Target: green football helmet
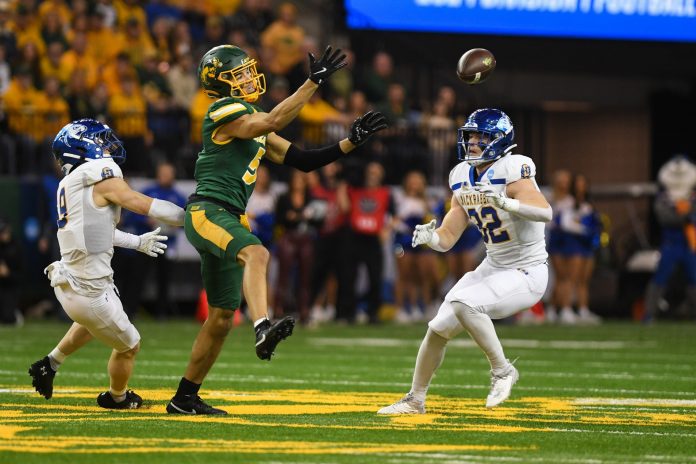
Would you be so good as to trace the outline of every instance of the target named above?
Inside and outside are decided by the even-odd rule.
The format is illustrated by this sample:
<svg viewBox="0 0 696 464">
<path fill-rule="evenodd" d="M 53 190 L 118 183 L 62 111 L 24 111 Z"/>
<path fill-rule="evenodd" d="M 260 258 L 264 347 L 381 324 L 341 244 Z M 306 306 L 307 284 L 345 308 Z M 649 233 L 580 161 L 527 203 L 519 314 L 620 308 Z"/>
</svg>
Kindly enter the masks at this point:
<svg viewBox="0 0 696 464">
<path fill-rule="evenodd" d="M 221 98 L 231 96 L 240 98 L 250 103 L 255 102 L 261 94 L 265 93 L 266 89 L 265 77 L 263 73 L 259 74 L 256 68 L 257 62 L 243 50 L 233 45 L 223 45 L 212 48 L 204 55 L 198 67 L 198 73 L 201 85 L 208 96 L 212 98 Z"/>
</svg>

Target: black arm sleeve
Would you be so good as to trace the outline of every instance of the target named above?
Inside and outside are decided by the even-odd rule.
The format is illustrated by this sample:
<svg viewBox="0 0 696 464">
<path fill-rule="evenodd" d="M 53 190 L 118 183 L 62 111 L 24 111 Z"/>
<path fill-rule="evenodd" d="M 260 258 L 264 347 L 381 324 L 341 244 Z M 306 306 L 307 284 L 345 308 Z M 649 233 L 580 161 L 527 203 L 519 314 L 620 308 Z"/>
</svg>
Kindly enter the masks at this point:
<svg viewBox="0 0 696 464">
<path fill-rule="evenodd" d="M 284 164 L 298 169 L 304 172 L 309 172 L 329 164 L 346 154 L 340 148 L 339 143 L 330 146 L 316 149 L 305 150 L 300 148 L 293 144 L 290 145 L 284 159 Z"/>
</svg>

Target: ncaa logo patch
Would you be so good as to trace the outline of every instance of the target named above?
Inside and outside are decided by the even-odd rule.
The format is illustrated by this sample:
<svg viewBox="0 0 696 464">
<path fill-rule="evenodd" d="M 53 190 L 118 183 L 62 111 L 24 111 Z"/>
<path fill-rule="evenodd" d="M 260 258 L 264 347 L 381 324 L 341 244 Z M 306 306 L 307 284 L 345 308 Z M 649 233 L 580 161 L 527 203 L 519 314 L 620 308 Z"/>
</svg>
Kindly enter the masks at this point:
<svg viewBox="0 0 696 464">
<path fill-rule="evenodd" d="M 487 177 L 488 179 L 492 179 L 494 175 L 494 171 L 493 169 L 489 169 L 487 173 Z"/>
<path fill-rule="evenodd" d="M 104 167 L 101 173 L 102 180 L 115 177 L 114 176 L 114 174 L 111 168 L 107 167 Z"/>
<path fill-rule="evenodd" d="M 529 165 L 525 164 L 524 163 L 521 167 L 521 176 L 523 179 L 527 179 L 531 177 L 531 169 Z"/>
</svg>

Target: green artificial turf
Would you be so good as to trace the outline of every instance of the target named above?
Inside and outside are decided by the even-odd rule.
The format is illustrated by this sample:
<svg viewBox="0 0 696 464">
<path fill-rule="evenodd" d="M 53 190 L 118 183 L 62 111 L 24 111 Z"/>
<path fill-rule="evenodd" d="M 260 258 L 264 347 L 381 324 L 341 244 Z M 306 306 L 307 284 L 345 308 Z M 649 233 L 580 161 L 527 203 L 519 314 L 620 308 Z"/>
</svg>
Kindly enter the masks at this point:
<svg viewBox="0 0 696 464">
<path fill-rule="evenodd" d="M 226 418 L 168 416 L 163 410 L 182 376 L 199 325 L 186 322 L 138 322 L 143 341 L 130 387 L 143 396 L 147 404 L 140 410 L 120 412 L 98 409 L 94 398 L 109 385 L 105 369 L 110 350 L 95 341 L 65 361 L 55 381 L 55 397 L 48 402 L 33 391 L 26 368 L 51 350 L 68 327 L 66 323 L 32 323 L 20 329 L 0 327 L 0 464 L 61 463 L 353 463 L 599 463 L 610 462 L 669 463 L 696 462 L 696 327 L 693 323 L 646 326 L 614 322 L 597 327 L 537 327 L 497 326 L 508 357 L 516 361 L 521 377 L 508 401 L 493 411 L 484 408 L 489 382 L 488 365 L 483 355 L 466 334 L 451 342 L 444 362 L 431 386 L 424 416 L 378 417 L 374 411 L 399 399 L 409 389 L 415 358 L 426 323 L 410 326 L 329 326 L 311 330 L 297 327 L 295 334 L 279 346 L 272 363 L 257 360 L 253 348 L 253 333 L 248 323 L 234 329 L 200 393 L 206 401 L 231 413 Z"/>
</svg>

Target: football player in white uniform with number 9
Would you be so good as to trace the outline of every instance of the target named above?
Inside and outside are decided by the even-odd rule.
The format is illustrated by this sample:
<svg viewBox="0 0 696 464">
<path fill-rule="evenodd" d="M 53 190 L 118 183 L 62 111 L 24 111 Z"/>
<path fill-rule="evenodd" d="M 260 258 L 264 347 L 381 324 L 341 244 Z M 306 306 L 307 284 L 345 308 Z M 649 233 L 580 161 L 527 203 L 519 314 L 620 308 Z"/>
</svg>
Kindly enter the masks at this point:
<svg viewBox="0 0 696 464">
<path fill-rule="evenodd" d="M 33 385 L 39 393 L 47 399 L 53 395 L 53 381 L 56 371 L 65 358 L 96 337 L 113 349 L 108 365 L 110 389 L 97 397 L 97 405 L 110 409 L 132 409 L 142 406 L 142 398 L 127 387 L 136 355 L 140 346 L 140 335 L 125 313 L 114 286 L 111 262 L 114 246 L 136 249 L 154 258 L 164 252 L 166 236 L 159 235 L 159 229 L 137 236 L 116 229 L 122 207 L 139 214 L 147 215 L 167 224 L 177 226 L 183 226 L 185 214 L 184 210 L 170 202 L 154 199 L 132 190 L 124 180 L 119 164 L 125 162 L 126 154 L 121 142 L 107 125 L 92 119 L 83 119 L 67 124 L 55 137 L 52 148 L 65 176 L 59 184 L 57 193 L 58 231 L 61 259 L 48 266 L 45 271 L 63 308 L 74 323 L 54 350 L 29 368 Z"/>
<path fill-rule="evenodd" d="M 480 109 L 470 115 L 458 135 L 459 158 L 463 160 L 450 172 L 449 185 L 453 193 L 451 208 L 438 229 L 435 221 L 417 226 L 413 234 L 412 247 L 424 244 L 437 251 L 445 252 L 455 244 L 470 220 L 476 225 L 481 233 L 487 249 L 487 257 L 475 270 L 464 275 L 447 294 L 435 318 L 429 322 L 429 327 L 418 353 L 411 391 L 399 401 L 379 410 L 378 414 L 424 414 L 427 389 L 436 370 L 442 362 L 447 342 L 465 329 L 483 350 L 491 365 L 491 388 L 485 405 L 491 409 L 506 400 L 519 376 L 517 369 L 506 358 L 491 320 L 508 317 L 537 303 L 544 294 L 548 281 L 547 258 L 544 236 L 544 223 L 552 219 L 552 209 L 535 182 L 535 165 L 529 157 L 509 153 L 515 146 L 513 125 L 506 114 L 496 109 Z"/>
</svg>

